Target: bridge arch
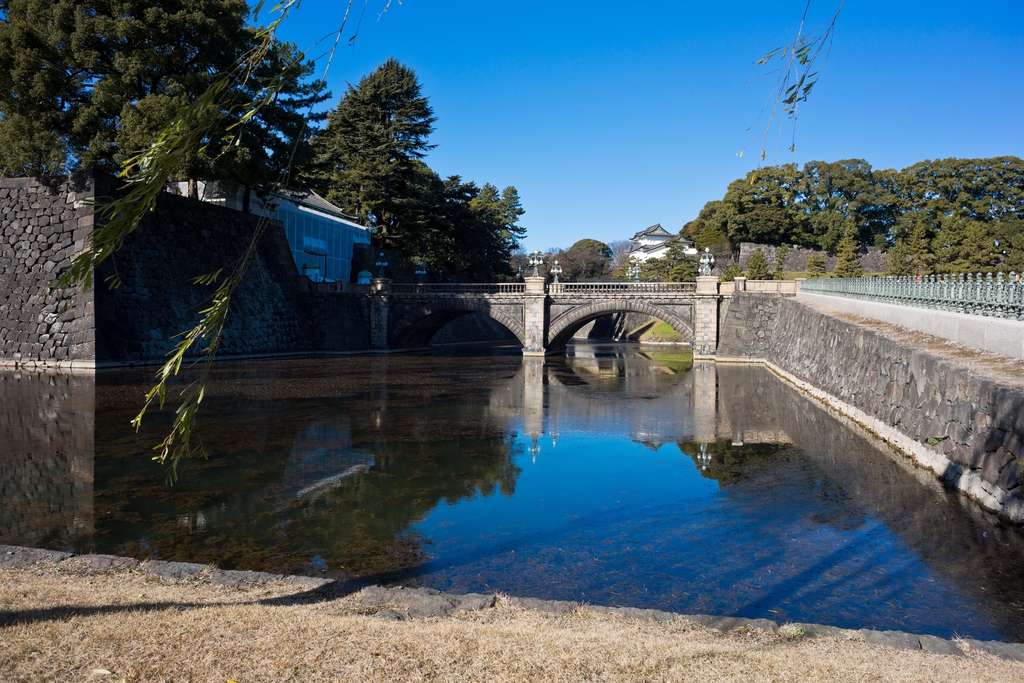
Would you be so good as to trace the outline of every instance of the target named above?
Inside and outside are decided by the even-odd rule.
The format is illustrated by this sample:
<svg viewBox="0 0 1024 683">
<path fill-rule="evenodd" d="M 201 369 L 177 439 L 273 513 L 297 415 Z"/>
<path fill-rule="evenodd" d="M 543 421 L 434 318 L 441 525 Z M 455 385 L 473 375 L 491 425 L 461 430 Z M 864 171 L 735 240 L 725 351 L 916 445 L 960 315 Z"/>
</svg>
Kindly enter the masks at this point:
<svg viewBox="0 0 1024 683">
<path fill-rule="evenodd" d="M 550 322 L 547 338 L 548 338 L 547 349 L 551 351 L 562 349 L 571 337 L 582 327 L 598 317 L 612 313 L 633 312 L 659 319 L 667 323 L 686 338 L 691 345 L 695 345 L 695 335 L 690 323 L 674 312 L 645 302 L 629 299 L 610 299 L 578 307 L 565 312 Z"/>
<path fill-rule="evenodd" d="M 459 317 L 473 313 L 481 313 L 496 321 L 514 335 L 519 342 L 525 346 L 525 333 L 522 322 L 503 310 L 486 301 L 467 299 L 436 300 L 431 301 L 409 311 L 393 324 L 389 333 L 389 343 L 391 348 L 419 348 L 427 346 L 431 338 L 445 325 Z"/>
</svg>

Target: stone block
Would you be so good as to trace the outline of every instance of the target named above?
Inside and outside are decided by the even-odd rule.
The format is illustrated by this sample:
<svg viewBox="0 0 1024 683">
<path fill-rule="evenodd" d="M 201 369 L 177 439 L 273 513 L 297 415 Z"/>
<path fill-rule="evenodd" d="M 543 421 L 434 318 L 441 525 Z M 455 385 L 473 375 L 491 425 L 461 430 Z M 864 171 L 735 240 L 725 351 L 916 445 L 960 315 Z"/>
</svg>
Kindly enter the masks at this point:
<svg viewBox="0 0 1024 683">
<path fill-rule="evenodd" d="M 337 581 L 333 579 L 320 577 L 314 577 L 295 575 L 290 575 L 283 578 L 284 585 L 296 586 L 316 590 L 336 585 Z"/>
<path fill-rule="evenodd" d="M 0 567 L 9 568 L 28 566 L 38 564 L 50 564 L 60 562 L 72 557 L 71 553 L 6 545 L 0 545 Z"/>
<path fill-rule="evenodd" d="M 977 651 L 984 652 L 1005 659 L 1024 662 L 1024 644 L 1006 643 L 995 641 L 980 641 L 972 639 L 965 639 L 964 641 L 972 651 Z"/>
<path fill-rule="evenodd" d="M 963 651 L 955 642 L 930 635 L 917 635 L 922 650 L 933 654 L 937 654 L 963 656 Z"/>
<path fill-rule="evenodd" d="M 94 571 L 117 570 L 124 570 L 133 569 L 140 566 L 140 562 L 136 558 L 99 554 L 87 554 L 73 557 L 73 561 L 84 565 L 90 570 Z"/>
<path fill-rule="evenodd" d="M 683 615 L 684 619 L 700 624 L 706 627 L 725 632 L 739 628 L 758 629 L 777 632 L 779 627 L 776 622 L 766 619 L 749 619 L 737 617 L 702 615 Z"/>
<path fill-rule="evenodd" d="M 513 605 L 525 609 L 565 615 L 571 613 L 580 607 L 580 603 L 567 601 L 551 600 L 547 600 L 525 597 L 527 598 L 511 597 L 508 601 Z"/>
<path fill-rule="evenodd" d="M 427 588 L 416 588 L 410 589 L 402 587 L 388 588 L 375 586 L 364 588 L 359 594 L 359 598 L 363 605 L 372 606 L 397 605 L 406 608 L 409 616 L 414 618 L 443 617 L 459 611 L 471 611 L 492 607 L 496 596 L 477 594 L 453 595 Z"/>
<path fill-rule="evenodd" d="M 861 633 L 866 643 L 878 644 L 898 649 L 913 650 L 918 650 L 922 648 L 920 641 L 916 635 L 898 631 L 880 631 L 868 629 L 862 629 Z"/>
<path fill-rule="evenodd" d="M 196 577 L 207 569 L 207 565 L 195 563 L 171 562 L 155 560 L 151 560 L 143 564 L 141 568 L 144 573 L 155 576 L 159 578 L 171 580 L 182 580 Z"/>
<path fill-rule="evenodd" d="M 212 584 L 225 586 L 234 588 L 255 586 L 257 585 L 279 581 L 283 579 L 283 575 L 264 572 L 213 569 L 210 573 L 210 580 Z"/>
</svg>

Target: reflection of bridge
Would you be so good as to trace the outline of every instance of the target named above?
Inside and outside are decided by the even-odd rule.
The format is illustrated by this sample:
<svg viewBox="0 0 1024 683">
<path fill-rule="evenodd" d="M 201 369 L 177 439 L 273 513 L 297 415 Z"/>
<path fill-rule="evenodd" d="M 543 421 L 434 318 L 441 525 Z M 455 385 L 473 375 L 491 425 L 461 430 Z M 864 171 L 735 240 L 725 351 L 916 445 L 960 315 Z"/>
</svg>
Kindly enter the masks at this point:
<svg viewBox="0 0 1024 683">
<path fill-rule="evenodd" d="M 779 425 L 774 407 L 764 400 L 743 401 L 738 407 L 736 399 L 748 377 L 744 366 L 719 366 L 709 361 L 696 361 L 691 369 L 676 373 L 666 369 L 656 356 L 628 352 L 562 360 L 524 359 L 523 368 L 513 377 L 492 387 L 486 412 L 489 417 L 533 437 L 571 432 L 618 432 L 638 441 L 674 442 L 727 440 L 737 445 L 744 443 L 788 443 L 792 440 Z"/>
<path fill-rule="evenodd" d="M 375 280 L 370 288 L 370 327 L 371 347 L 378 349 L 423 348 L 440 328 L 463 314 L 478 313 L 488 316 L 508 329 L 523 346 L 525 356 L 560 352 L 575 332 L 596 318 L 613 313 L 632 312 L 660 319 L 672 326 L 690 342 L 697 353 L 713 354 L 717 346 L 720 311 L 723 301 L 731 296 L 731 283 L 720 286 L 715 277 L 700 277 L 696 283 L 656 283 L 624 282 L 547 284 L 542 277 L 529 277 L 522 283 L 474 284 L 393 284 L 383 279 Z"/>
</svg>

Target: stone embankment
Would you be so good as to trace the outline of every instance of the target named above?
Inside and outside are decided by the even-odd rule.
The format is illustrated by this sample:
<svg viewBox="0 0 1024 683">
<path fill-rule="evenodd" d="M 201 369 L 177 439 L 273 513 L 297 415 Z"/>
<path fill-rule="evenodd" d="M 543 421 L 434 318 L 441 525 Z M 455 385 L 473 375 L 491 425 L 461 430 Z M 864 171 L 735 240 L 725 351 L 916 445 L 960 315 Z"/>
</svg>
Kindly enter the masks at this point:
<svg viewBox="0 0 1024 683">
<path fill-rule="evenodd" d="M 0 545 L 0 570 L 44 566 L 65 565 L 80 570 L 97 572 L 116 571 L 138 571 L 162 580 L 207 582 L 229 588 L 244 588 L 279 582 L 301 588 L 323 600 L 356 593 L 361 604 L 374 610 L 373 617 L 390 620 L 400 620 L 450 616 L 458 612 L 494 608 L 497 596 L 493 594 L 450 594 L 427 588 L 383 587 L 316 577 L 279 575 L 263 572 L 223 570 L 202 564 L 158 561 L 140 562 L 132 558 L 96 554 L 76 555 L 64 552 Z M 969 652 L 983 652 L 1009 660 L 1024 661 L 1024 644 L 958 639 L 951 640 L 897 631 L 853 630 L 818 624 L 795 623 L 780 625 L 773 620 L 704 615 L 688 615 L 649 609 L 595 606 L 576 602 L 513 597 L 508 600 L 517 607 L 557 614 L 571 614 L 579 610 L 645 621 L 687 621 L 724 632 L 740 629 L 749 631 L 755 629 L 798 637 L 817 638 L 828 637 L 861 641 L 906 650 L 918 650 L 938 654 L 963 656 L 965 647 Z"/>
<path fill-rule="evenodd" d="M 898 448 L 994 513 L 1019 524 L 1024 522 L 1024 369 L 1012 361 L 956 347 L 898 327 L 845 314 L 818 304 L 772 294 L 736 293 L 723 324 L 718 360 L 763 361 L 774 371 Z"/>
</svg>

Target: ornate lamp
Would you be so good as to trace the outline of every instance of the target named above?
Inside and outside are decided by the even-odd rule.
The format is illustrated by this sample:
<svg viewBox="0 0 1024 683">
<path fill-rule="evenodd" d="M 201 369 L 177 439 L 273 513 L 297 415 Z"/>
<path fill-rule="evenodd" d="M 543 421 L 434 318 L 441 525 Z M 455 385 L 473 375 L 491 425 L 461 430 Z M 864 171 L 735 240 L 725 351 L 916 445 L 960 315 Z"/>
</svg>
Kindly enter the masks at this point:
<svg viewBox="0 0 1024 683">
<path fill-rule="evenodd" d="M 423 283 L 427 272 L 424 265 L 422 260 L 419 260 L 415 272 L 419 283 Z"/>
<path fill-rule="evenodd" d="M 378 269 L 378 277 L 383 279 L 384 275 L 384 269 L 389 265 L 385 259 L 383 252 L 380 252 L 378 259 L 375 263 L 375 265 Z"/>
<path fill-rule="evenodd" d="M 543 264 L 543 255 L 541 251 L 535 250 L 529 254 L 529 265 L 533 267 L 533 272 L 532 277 L 540 277 L 538 267 Z"/>
<path fill-rule="evenodd" d="M 627 279 L 636 282 L 640 282 L 640 272 L 641 270 L 640 265 L 636 263 L 632 263 L 627 269 Z"/>
<path fill-rule="evenodd" d="M 714 268 L 715 260 L 714 256 L 710 252 L 709 247 L 705 247 L 704 253 L 700 256 L 699 264 L 700 262 L 699 271 L 700 276 L 711 276 L 713 268 Z"/>
<path fill-rule="evenodd" d="M 559 282 L 558 277 L 562 272 L 562 269 L 557 260 L 555 260 L 551 268 L 549 268 L 549 273 L 553 275 L 553 283 L 556 284 Z"/>
</svg>

